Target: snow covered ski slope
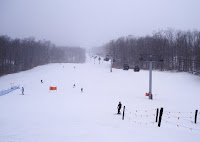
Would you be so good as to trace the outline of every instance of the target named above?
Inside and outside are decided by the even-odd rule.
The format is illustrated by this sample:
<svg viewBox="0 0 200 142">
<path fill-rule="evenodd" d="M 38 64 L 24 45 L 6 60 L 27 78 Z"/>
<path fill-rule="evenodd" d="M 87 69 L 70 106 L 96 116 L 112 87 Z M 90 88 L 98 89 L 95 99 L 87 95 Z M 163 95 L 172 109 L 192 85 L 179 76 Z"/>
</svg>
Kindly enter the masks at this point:
<svg viewBox="0 0 200 142">
<path fill-rule="evenodd" d="M 154 100 L 150 100 L 144 96 L 148 90 L 148 71 L 141 70 L 140 72 L 134 72 L 133 70 L 125 71 L 114 68 L 112 74 L 109 69 L 110 64 L 107 61 L 102 64 L 93 64 L 93 62 L 89 62 L 84 64 L 51 64 L 37 67 L 31 70 L 26 71 L 14 74 L 7 75 L 0 78 L 0 90 L 7 89 L 10 87 L 10 83 L 18 84 L 25 89 L 24 96 L 20 89 L 14 91 L 6 95 L 0 97 L 0 142 L 123 142 L 178 142 L 195 142 L 200 140 L 200 115 L 198 111 L 197 124 L 194 123 L 195 110 L 200 109 L 200 78 L 186 73 L 177 73 L 153 71 L 153 88 Z M 164 111 L 160 128 L 155 121 L 156 109 L 163 107 Z M 124 120 L 122 120 L 122 115 L 116 115 L 119 101 L 126 107 Z M 57 91 L 50 91 L 49 86 L 57 87 Z M 83 87 L 83 92 L 80 91 Z"/>
</svg>

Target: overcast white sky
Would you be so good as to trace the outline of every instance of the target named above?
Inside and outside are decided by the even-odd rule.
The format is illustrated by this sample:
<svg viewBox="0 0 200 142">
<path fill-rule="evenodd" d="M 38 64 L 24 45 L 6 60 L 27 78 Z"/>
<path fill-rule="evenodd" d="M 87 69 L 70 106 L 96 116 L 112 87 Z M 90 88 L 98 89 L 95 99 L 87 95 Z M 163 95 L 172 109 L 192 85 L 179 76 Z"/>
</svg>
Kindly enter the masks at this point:
<svg viewBox="0 0 200 142">
<path fill-rule="evenodd" d="M 99 46 L 113 39 L 123 36 L 131 35 L 140 36 L 151 34 L 154 30 L 171 28 L 185 30 L 191 29 L 191 30 L 195 29 L 200 30 L 200 0 L 0 0 L 0 35 L 7 35 L 13 38 L 35 37 L 37 40 L 42 39 L 50 40 L 57 45 L 62 45 L 86 47 L 92 47 Z"/>
</svg>

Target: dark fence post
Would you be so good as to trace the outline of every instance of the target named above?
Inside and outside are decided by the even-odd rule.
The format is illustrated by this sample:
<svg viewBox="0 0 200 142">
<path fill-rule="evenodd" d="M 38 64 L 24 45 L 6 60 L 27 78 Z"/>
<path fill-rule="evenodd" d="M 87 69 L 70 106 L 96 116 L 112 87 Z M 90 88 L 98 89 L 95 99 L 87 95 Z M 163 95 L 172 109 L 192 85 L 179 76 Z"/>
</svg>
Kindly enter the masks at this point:
<svg viewBox="0 0 200 142">
<path fill-rule="evenodd" d="M 195 113 L 195 123 L 197 123 L 197 118 L 198 110 L 196 110 Z"/>
<path fill-rule="evenodd" d="M 163 107 L 162 109 L 161 107 L 159 117 L 158 127 L 160 127 L 162 118 L 163 111 Z"/>
<path fill-rule="evenodd" d="M 158 122 L 158 118 L 159 108 L 157 108 L 156 117 L 156 122 Z"/>
<path fill-rule="evenodd" d="M 123 111 L 122 120 L 124 120 L 125 108 L 125 107 L 124 105 Z"/>
</svg>

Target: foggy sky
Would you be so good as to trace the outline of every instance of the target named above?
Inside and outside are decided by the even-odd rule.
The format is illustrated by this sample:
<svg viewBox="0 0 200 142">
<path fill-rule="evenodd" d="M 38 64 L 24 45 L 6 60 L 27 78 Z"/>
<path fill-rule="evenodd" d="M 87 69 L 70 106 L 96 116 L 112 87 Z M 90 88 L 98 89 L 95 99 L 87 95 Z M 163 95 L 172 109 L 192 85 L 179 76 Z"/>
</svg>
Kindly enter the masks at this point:
<svg viewBox="0 0 200 142">
<path fill-rule="evenodd" d="M 155 30 L 171 28 L 183 30 L 194 29 L 200 30 L 200 0 L 0 0 L 0 35 L 7 35 L 13 38 L 17 38 L 34 37 L 38 40 L 46 39 L 51 41 L 57 45 L 62 46 L 68 45 L 69 46 L 92 47 L 100 46 L 109 41 L 116 38 L 129 35 L 144 36 L 151 33 Z"/>
</svg>

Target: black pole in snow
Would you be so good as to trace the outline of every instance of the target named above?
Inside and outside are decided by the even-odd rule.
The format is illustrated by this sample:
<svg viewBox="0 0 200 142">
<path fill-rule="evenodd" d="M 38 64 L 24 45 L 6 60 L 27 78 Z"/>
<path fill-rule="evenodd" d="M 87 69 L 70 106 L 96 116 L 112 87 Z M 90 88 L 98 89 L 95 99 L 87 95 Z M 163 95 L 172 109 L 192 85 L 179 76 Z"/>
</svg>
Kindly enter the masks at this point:
<svg viewBox="0 0 200 142">
<path fill-rule="evenodd" d="M 125 107 L 124 105 L 123 111 L 122 120 L 124 120 L 125 108 Z"/>
<path fill-rule="evenodd" d="M 197 122 L 197 118 L 198 110 L 196 110 L 195 113 L 195 125 Z"/>
<path fill-rule="evenodd" d="M 159 117 L 158 127 L 160 127 L 162 118 L 163 111 L 163 107 L 162 109 L 161 107 Z"/>
<path fill-rule="evenodd" d="M 156 117 L 156 122 L 158 122 L 158 118 L 159 108 L 157 108 Z"/>
</svg>

